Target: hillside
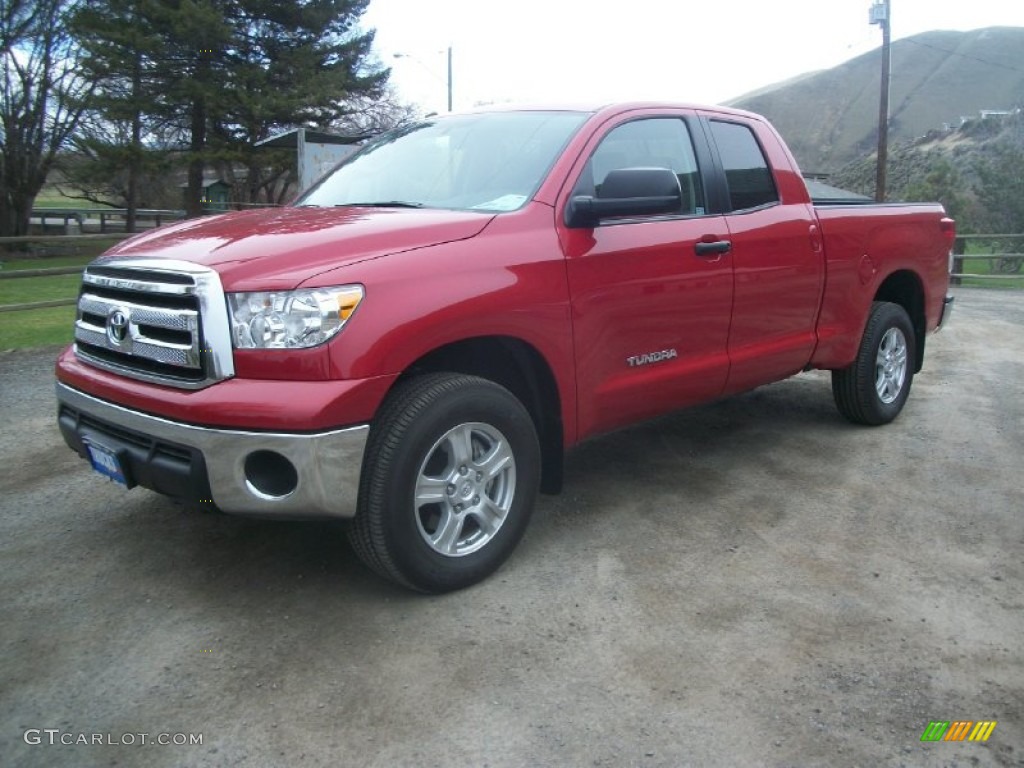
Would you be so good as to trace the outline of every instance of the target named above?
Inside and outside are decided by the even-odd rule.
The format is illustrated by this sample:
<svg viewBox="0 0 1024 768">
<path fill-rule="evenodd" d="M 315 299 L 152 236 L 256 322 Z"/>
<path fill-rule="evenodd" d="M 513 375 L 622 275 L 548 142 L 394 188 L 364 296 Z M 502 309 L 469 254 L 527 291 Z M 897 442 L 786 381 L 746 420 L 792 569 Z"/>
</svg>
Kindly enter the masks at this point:
<svg viewBox="0 0 1024 768">
<path fill-rule="evenodd" d="M 924 136 L 896 144 L 890 148 L 888 171 L 888 200 L 940 200 L 957 219 L 963 231 L 1024 232 L 1024 111 L 1007 116 L 972 120 L 949 130 L 930 132 Z M 869 195 L 873 194 L 875 179 L 875 162 L 873 154 L 853 161 L 831 175 L 830 184 Z"/>
<path fill-rule="evenodd" d="M 894 144 L 925 135 L 928 131 L 959 125 L 962 117 L 977 117 L 981 109 L 1005 110 L 1024 104 L 1024 27 L 997 27 L 966 32 L 934 31 L 896 41 L 892 45 L 891 118 L 890 139 Z M 763 114 L 777 126 L 806 172 L 831 172 L 874 151 L 876 145 L 881 56 L 880 48 L 829 70 L 812 73 L 747 94 L 729 104 Z"/>
</svg>

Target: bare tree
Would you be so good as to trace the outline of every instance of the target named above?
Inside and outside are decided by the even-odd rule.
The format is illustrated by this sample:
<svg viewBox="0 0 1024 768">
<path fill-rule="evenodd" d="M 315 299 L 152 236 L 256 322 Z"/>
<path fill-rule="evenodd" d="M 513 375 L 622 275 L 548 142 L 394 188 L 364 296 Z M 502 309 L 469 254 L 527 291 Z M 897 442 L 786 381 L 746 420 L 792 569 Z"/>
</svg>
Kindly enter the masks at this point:
<svg viewBox="0 0 1024 768">
<path fill-rule="evenodd" d="M 77 71 L 77 51 L 64 23 L 76 0 L 1 0 L 0 5 L 0 56 L 3 62 L 0 83 L 0 235 L 27 234 L 32 206 L 58 153 L 76 129 L 92 86 Z"/>
<path fill-rule="evenodd" d="M 344 114 L 329 125 L 331 129 L 349 135 L 375 135 L 407 124 L 413 121 L 419 116 L 415 107 L 407 103 L 402 103 L 389 85 L 381 95 L 375 97 L 361 96 L 351 97 L 347 102 Z"/>
</svg>

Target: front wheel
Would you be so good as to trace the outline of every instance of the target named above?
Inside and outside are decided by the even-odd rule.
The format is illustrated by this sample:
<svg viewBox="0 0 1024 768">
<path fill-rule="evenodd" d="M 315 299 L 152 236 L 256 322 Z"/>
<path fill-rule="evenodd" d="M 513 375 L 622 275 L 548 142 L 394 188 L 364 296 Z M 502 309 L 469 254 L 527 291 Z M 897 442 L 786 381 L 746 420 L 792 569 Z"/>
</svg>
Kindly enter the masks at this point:
<svg viewBox="0 0 1024 768">
<path fill-rule="evenodd" d="M 487 577 L 505 561 L 525 531 L 538 490 L 540 471 L 540 448 L 533 421 L 524 406 L 507 389 L 485 379 L 457 374 L 432 374 L 403 382 L 389 397 L 373 427 L 367 447 L 357 515 L 350 529 L 350 539 L 360 558 L 381 575 L 415 590 L 438 593 L 466 587 Z"/>
<path fill-rule="evenodd" d="M 843 416 L 853 423 L 869 425 L 879 425 L 891 422 L 901 411 L 909 394 L 915 368 L 915 334 L 910 318 L 902 305 L 874 301 L 855 362 L 847 368 L 832 372 L 833 396 L 838 409 Z"/>
</svg>

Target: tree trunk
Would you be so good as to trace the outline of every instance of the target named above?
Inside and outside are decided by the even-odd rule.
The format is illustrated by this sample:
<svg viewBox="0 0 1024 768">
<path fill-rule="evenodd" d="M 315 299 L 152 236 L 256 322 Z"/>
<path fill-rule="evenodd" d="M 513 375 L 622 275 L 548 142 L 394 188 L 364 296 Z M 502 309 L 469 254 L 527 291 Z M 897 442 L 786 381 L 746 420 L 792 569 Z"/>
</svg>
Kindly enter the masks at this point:
<svg viewBox="0 0 1024 768">
<path fill-rule="evenodd" d="M 0 236 L 20 236 L 25 234 L 28 226 L 28 221 L 22 221 L 22 217 L 16 202 L 11 195 L 5 195 L 4 203 L 0 208 Z"/>
<path fill-rule="evenodd" d="M 142 151 L 141 142 L 142 117 L 138 103 L 141 93 L 141 64 L 139 55 L 137 51 L 133 62 L 132 81 L 132 126 L 131 149 L 127 190 L 126 229 L 127 233 L 135 233 L 137 224 L 137 213 L 139 193 L 139 178 L 141 171 L 141 155 Z"/>
<path fill-rule="evenodd" d="M 45 174 L 45 169 L 41 178 L 28 180 L 26 184 L 13 185 L 8 183 L 7 188 L 2 190 L 0 199 L 0 236 L 25 236 L 29 234 L 31 214 L 35 199 L 41 189 Z"/>
<path fill-rule="evenodd" d="M 210 62 L 207 52 L 202 52 L 195 71 L 195 80 L 200 89 L 192 100 L 190 134 L 190 159 L 188 167 L 187 189 L 185 205 L 186 216 L 190 218 L 203 216 L 203 178 L 205 165 L 204 156 L 207 134 L 206 86 L 208 85 L 210 76 Z"/>
<path fill-rule="evenodd" d="M 190 151 L 191 157 L 188 167 L 188 183 L 186 197 L 186 215 L 191 218 L 203 215 L 203 207 L 202 203 L 203 189 L 204 162 L 202 154 L 205 146 L 206 121 L 204 101 L 200 96 L 193 104 L 191 124 L 191 130 Z"/>
</svg>

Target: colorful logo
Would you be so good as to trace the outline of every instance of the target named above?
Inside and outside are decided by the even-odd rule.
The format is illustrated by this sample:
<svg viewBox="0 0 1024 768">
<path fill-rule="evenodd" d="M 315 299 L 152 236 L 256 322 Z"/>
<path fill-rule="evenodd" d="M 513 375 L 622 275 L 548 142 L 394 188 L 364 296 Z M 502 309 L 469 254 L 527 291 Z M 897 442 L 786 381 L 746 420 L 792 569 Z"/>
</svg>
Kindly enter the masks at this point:
<svg viewBox="0 0 1024 768">
<path fill-rule="evenodd" d="M 997 725 L 997 721 L 930 721 L 919 740 L 928 742 L 945 741 L 970 741 L 983 742 L 988 740 Z"/>
</svg>

